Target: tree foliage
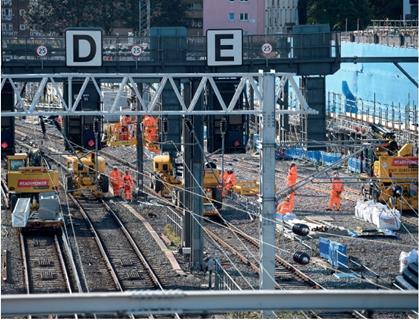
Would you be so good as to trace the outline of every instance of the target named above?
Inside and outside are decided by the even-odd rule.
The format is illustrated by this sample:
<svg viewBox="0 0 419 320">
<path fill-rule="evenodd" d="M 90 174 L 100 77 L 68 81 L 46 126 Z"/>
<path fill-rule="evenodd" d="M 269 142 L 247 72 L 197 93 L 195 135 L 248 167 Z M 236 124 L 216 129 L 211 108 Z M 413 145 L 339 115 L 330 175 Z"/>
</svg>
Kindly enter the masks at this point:
<svg viewBox="0 0 419 320">
<path fill-rule="evenodd" d="M 356 30 L 359 22 L 359 28 L 362 29 L 369 25 L 371 19 L 399 19 L 402 13 L 402 1 L 377 0 L 307 0 L 307 23 L 326 23 L 330 24 L 332 30 L 338 30 L 343 31 L 347 28 L 349 30 Z"/>
<path fill-rule="evenodd" d="M 185 12 L 187 8 L 187 3 L 183 0 L 152 0 L 151 3 L 151 26 L 154 27 L 161 26 L 159 27 L 178 26 L 186 26 L 185 16 Z"/>
<path fill-rule="evenodd" d="M 108 35 L 114 27 L 121 27 L 134 26 L 135 21 L 139 18 L 133 15 L 133 11 L 138 12 L 138 3 L 127 0 L 103 0 L 99 1 L 95 0 L 37 0 L 30 3 L 27 13 L 25 17 L 29 27 L 36 30 L 47 34 L 53 32 L 61 34 L 67 27 L 101 27 Z"/>
</svg>

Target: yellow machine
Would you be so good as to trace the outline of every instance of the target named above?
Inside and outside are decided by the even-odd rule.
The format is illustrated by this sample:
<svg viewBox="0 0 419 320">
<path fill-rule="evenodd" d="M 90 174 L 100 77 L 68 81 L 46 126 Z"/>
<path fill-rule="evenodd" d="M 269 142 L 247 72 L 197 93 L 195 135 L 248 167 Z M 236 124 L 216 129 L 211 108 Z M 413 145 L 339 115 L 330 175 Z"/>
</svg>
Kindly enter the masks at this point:
<svg viewBox="0 0 419 320">
<path fill-rule="evenodd" d="M 50 170 L 41 165 L 41 158 L 39 150 L 34 150 L 29 153 L 17 153 L 14 155 L 7 156 L 7 172 L 6 179 L 9 192 L 9 201 L 12 212 L 19 197 L 20 198 L 30 198 L 33 209 L 38 206 L 39 195 L 43 193 L 53 192 L 59 185 L 59 174 L 57 170 Z"/>
<path fill-rule="evenodd" d="M 175 186 L 182 187 L 183 183 L 176 175 L 174 171 L 172 160 L 168 154 L 164 154 L 162 155 L 158 155 L 153 158 L 153 173 L 151 182 L 151 186 L 154 191 L 161 194 L 164 197 L 168 198 L 172 197 L 173 191 Z"/>
<path fill-rule="evenodd" d="M 213 162 L 205 163 L 204 172 L 204 183 L 205 197 L 203 203 L 205 216 L 218 216 L 218 210 L 222 208 L 222 192 L 220 187 L 221 177 L 221 171 L 217 169 L 215 164 Z"/>
<path fill-rule="evenodd" d="M 96 160 L 95 153 L 92 152 L 80 157 L 76 155 L 69 156 L 65 156 L 66 160 L 66 166 L 68 173 L 66 177 L 66 182 L 67 190 L 77 196 L 78 196 L 85 190 L 89 191 L 97 197 L 102 197 L 104 193 L 108 192 L 109 188 L 109 178 L 105 175 L 106 165 L 105 158 L 99 156 Z"/>
<path fill-rule="evenodd" d="M 418 210 L 418 157 L 413 155 L 413 144 L 406 144 L 394 155 L 388 155 L 388 152 L 384 152 L 380 150 L 376 151 L 376 156 L 378 160 L 374 161 L 372 173 L 375 181 L 370 185 L 370 195 L 376 200 L 387 204 L 400 210 Z"/>
<path fill-rule="evenodd" d="M 181 190 L 183 187 L 183 181 L 177 176 L 176 176 L 172 161 L 169 155 L 165 154 L 153 157 L 153 173 L 151 185 L 154 191 L 167 198 L 172 198 L 173 202 L 178 205 L 182 205 L 180 199 L 182 194 Z M 218 215 L 218 211 L 222 206 L 221 190 L 219 189 L 220 181 L 220 172 L 212 162 L 205 165 L 204 172 L 204 180 L 203 187 L 205 192 L 204 205 L 204 215 L 209 216 Z"/>
<path fill-rule="evenodd" d="M 385 203 L 390 207 L 403 211 L 418 210 L 418 157 L 413 152 L 413 145 L 408 143 L 399 148 L 395 138 L 394 132 L 378 125 L 371 125 L 371 133 L 374 138 L 379 139 L 383 139 L 385 142 L 373 151 L 368 153 L 367 160 L 369 164 L 368 166 L 370 170 L 369 175 L 372 179 L 368 188 L 363 188 L 366 196 L 380 202 Z"/>
<path fill-rule="evenodd" d="M 135 123 L 127 123 L 121 119 L 119 123 L 108 124 L 105 129 L 106 137 L 106 142 L 107 146 L 111 147 L 130 146 L 136 145 L 137 142 L 136 139 Z"/>
<path fill-rule="evenodd" d="M 239 181 L 237 184 L 232 187 L 232 191 L 240 195 L 247 196 L 255 196 L 259 194 L 259 182 L 255 180 L 242 180 L 244 181 Z"/>
</svg>

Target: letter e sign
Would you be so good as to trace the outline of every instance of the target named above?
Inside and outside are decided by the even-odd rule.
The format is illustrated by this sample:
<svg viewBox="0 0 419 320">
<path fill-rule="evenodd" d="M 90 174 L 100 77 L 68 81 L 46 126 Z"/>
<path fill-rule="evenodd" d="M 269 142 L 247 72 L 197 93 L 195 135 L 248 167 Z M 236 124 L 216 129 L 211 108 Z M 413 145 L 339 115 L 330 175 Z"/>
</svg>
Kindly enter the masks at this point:
<svg viewBox="0 0 419 320">
<path fill-rule="evenodd" d="M 227 29 L 225 30 L 207 30 L 207 66 L 221 66 L 242 65 L 242 29 Z"/>
<path fill-rule="evenodd" d="M 69 67 L 78 66 L 82 67 L 86 66 L 91 67 L 98 66 L 102 66 L 102 30 L 98 29 L 67 29 L 65 34 L 66 48 L 66 65 Z"/>
</svg>

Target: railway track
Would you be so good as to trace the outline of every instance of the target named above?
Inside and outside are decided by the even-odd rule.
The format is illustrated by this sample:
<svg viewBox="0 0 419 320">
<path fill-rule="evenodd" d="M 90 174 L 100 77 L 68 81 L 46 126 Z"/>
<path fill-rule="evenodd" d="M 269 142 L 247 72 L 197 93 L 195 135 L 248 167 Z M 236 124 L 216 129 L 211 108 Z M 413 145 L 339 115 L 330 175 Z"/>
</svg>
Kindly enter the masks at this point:
<svg viewBox="0 0 419 320">
<path fill-rule="evenodd" d="M 233 255 L 252 271 L 257 275 L 260 271 L 258 264 L 259 252 L 259 241 L 236 226 L 229 223 L 225 223 L 228 230 L 234 236 L 229 236 L 219 231 L 224 228 L 213 228 L 208 225 L 204 228 L 204 232 L 209 239 L 215 242 L 225 250 L 229 252 Z M 277 254 L 275 258 L 276 263 L 275 280 L 277 284 L 275 289 L 282 290 L 327 290 L 327 289 L 294 266 L 282 258 Z M 320 319 L 324 318 L 331 319 L 354 318 L 363 319 L 367 317 L 360 311 L 334 312 L 317 312 L 311 311 L 309 312 L 300 312 L 305 318 L 316 318 Z M 234 279 L 236 284 L 241 286 L 241 289 L 254 289 L 247 283 L 236 277 Z M 173 220 L 178 220 L 181 214 L 171 210 L 173 214 L 177 214 L 177 218 L 172 217 Z M 249 244 L 253 249 L 253 256 L 249 257 Z M 243 248 L 246 244 L 247 249 Z M 236 275 L 238 273 L 233 271 Z"/>
<path fill-rule="evenodd" d="M 128 231 L 114 212 L 104 201 L 86 197 L 76 198 L 71 195 L 69 197 L 78 208 L 83 217 L 89 226 L 90 231 L 94 234 L 103 257 L 107 261 L 107 266 L 119 290 L 140 289 L 144 290 L 163 289 L 158 278 Z"/>
<path fill-rule="evenodd" d="M 56 234 L 52 235 L 26 234 L 20 233 L 20 242 L 22 257 L 24 264 L 24 274 L 26 290 L 27 293 L 56 293 L 65 292 L 72 293 L 74 289 L 71 283 L 70 275 L 73 271 L 66 262 L 66 258 L 63 253 L 62 242 Z"/>
<path fill-rule="evenodd" d="M 248 174 L 250 172 L 254 172 L 255 174 L 259 174 L 258 168 L 259 164 L 255 162 L 247 160 L 242 160 L 234 165 L 238 168 L 241 169 Z M 345 191 L 343 195 L 344 199 L 355 202 L 361 195 L 359 191 L 349 187 L 345 187 Z M 310 184 L 305 184 L 303 187 L 315 192 L 318 192 L 329 195 L 330 193 L 330 189 L 322 188 L 318 186 Z M 281 181 L 286 181 L 287 173 L 276 168 L 275 171 L 275 176 Z M 309 178 L 308 176 L 299 174 L 301 180 Z M 285 190 L 284 188 L 277 191 Z"/>
<path fill-rule="evenodd" d="M 78 212 L 82 215 L 83 219 L 94 239 L 108 271 L 117 290 L 121 291 L 132 290 L 164 290 L 163 286 L 157 274 L 127 228 L 107 202 L 102 199 L 97 199 L 90 197 L 84 197 L 76 198 L 70 194 L 69 198 L 78 208 Z M 179 314 L 173 314 L 174 318 L 180 319 Z M 133 314 L 128 314 L 129 318 L 135 318 Z M 155 318 L 155 315 L 150 315 L 149 318 Z M 109 286 L 107 289 L 97 291 L 104 291 L 109 290 Z"/>
<path fill-rule="evenodd" d="M 281 288 L 290 289 L 302 289 L 311 288 L 324 289 L 321 285 L 312 280 L 297 268 L 286 261 L 277 256 L 277 268 L 276 277 Z M 136 166 L 126 157 L 121 156 L 121 154 L 117 155 L 107 151 L 101 150 L 100 154 L 114 163 L 121 164 L 129 168 L 136 169 Z M 355 311 L 354 312 L 333 314 L 331 313 L 314 313 L 308 316 L 319 318 L 340 318 L 345 317 L 366 318 L 361 312 Z M 245 164 L 237 164 L 240 166 L 248 173 L 252 171 L 258 173 L 258 171 L 255 167 L 255 163 L 251 161 L 245 161 Z M 255 262 L 248 258 L 242 253 L 239 252 L 234 255 L 240 256 L 240 253 L 243 257 L 243 262 L 251 267 L 255 273 L 259 270 Z M 307 185 L 303 187 L 308 187 L 315 192 L 319 192 L 328 194 L 329 190 L 322 189 L 321 187 L 307 186 Z M 285 179 L 286 174 L 276 169 L 276 174 L 278 178 Z M 250 242 L 252 241 L 259 242 L 255 239 L 250 240 L 244 235 L 237 235 L 237 237 L 241 237 L 242 241 Z M 359 195 L 359 192 L 353 192 L 347 189 L 348 193 L 355 195 Z M 223 239 L 220 236 L 217 240 L 220 244 Z M 146 187 L 148 193 L 152 193 L 152 190 L 150 190 Z M 230 244 L 230 248 L 235 246 Z M 300 176 L 304 179 L 304 175 Z M 254 244 L 255 248 L 258 244 Z M 57 134 L 57 138 L 60 138 Z M 353 201 L 355 200 L 349 199 L 347 199 Z M 251 238 L 248 234 L 247 236 Z"/>
<path fill-rule="evenodd" d="M 70 240 L 77 249 L 78 271 L 83 274 L 85 291 L 121 291 L 137 289 L 144 290 L 153 290 L 157 289 L 164 290 L 158 277 L 129 232 L 112 208 L 103 200 L 88 196 L 77 198 L 70 194 L 66 195 L 76 210 L 69 210 L 71 214 L 66 218 L 67 224 L 71 226 L 72 236 Z M 48 157 L 59 166 L 63 166 L 63 161 Z M 130 313 L 129 318 L 135 318 Z M 180 318 L 175 313 L 174 318 Z M 84 239 L 78 242 L 77 239 Z"/>
</svg>

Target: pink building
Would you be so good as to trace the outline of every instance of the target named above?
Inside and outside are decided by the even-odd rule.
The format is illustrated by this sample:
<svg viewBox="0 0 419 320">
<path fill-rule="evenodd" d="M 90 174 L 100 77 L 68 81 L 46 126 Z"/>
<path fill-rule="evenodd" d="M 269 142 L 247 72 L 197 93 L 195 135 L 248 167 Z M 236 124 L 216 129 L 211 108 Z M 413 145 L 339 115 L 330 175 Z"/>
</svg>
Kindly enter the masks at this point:
<svg viewBox="0 0 419 320">
<path fill-rule="evenodd" d="M 204 34 L 209 29 L 227 29 L 238 28 L 243 29 L 243 34 L 265 34 L 265 0 L 203 0 L 203 20 Z"/>
</svg>

